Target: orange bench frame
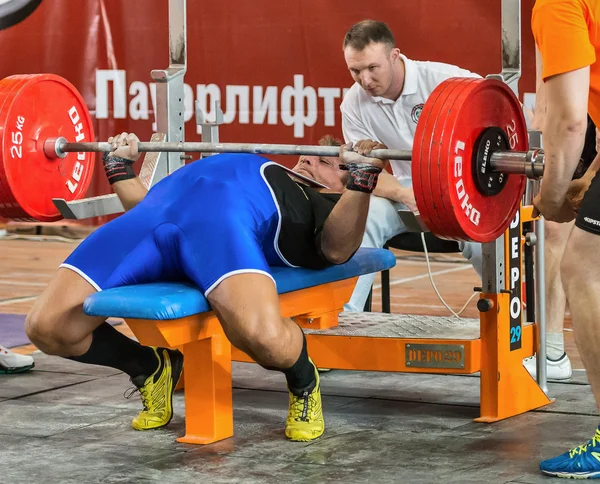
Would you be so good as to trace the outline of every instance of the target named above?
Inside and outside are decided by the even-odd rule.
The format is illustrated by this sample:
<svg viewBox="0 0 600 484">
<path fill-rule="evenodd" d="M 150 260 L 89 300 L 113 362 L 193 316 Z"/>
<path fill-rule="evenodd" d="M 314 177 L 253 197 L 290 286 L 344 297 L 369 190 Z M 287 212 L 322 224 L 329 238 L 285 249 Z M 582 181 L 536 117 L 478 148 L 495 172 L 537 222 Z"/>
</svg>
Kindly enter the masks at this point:
<svg viewBox="0 0 600 484">
<path fill-rule="evenodd" d="M 186 424 L 186 435 L 177 441 L 194 444 L 207 444 L 233 436 L 232 382 L 231 363 L 234 354 L 217 318 L 212 311 L 174 320 L 164 320 L 126 319 L 127 324 L 142 344 L 180 348 L 184 355 L 185 365 L 182 384 L 178 388 L 185 387 Z M 357 277 L 347 279 L 279 295 L 282 316 L 294 318 L 297 322 L 311 326 L 311 321 L 317 327 L 328 327 L 336 325 L 338 316 L 349 299 L 356 283 Z"/>
<path fill-rule="evenodd" d="M 501 293 L 483 293 L 479 296 L 492 302 L 492 309 L 480 315 L 480 338 L 471 340 L 429 339 L 346 336 L 322 334 L 307 334 L 307 341 L 311 357 L 319 367 L 335 369 L 452 374 L 469 374 L 481 371 L 480 400 L 480 417 L 475 421 L 494 422 L 552 403 L 523 366 L 522 360 L 535 353 L 535 324 L 522 327 L 522 348 L 510 351 L 510 321 L 509 314 L 510 294 Z M 177 347 L 182 350 L 185 360 L 184 378 L 186 414 L 186 435 L 177 441 L 194 444 L 207 444 L 233 436 L 233 426 L 231 361 L 252 361 L 245 353 L 231 347 L 214 313 L 208 312 L 176 320 L 167 321 L 127 319 L 127 323 L 142 344 Z M 281 312 L 284 317 L 293 317 L 301 327 L 313 329 L 330 328 L 337 325 L 339 313 L 351 296 L 357 277 L 280 295 Z M 421 343 L 447 345 L 464 345 L 464 368 L 417 368 L 406 365 L 407 345 Z M 531 206 L 521 208 L 521 222 L 532 220 Z"/>
</svg>

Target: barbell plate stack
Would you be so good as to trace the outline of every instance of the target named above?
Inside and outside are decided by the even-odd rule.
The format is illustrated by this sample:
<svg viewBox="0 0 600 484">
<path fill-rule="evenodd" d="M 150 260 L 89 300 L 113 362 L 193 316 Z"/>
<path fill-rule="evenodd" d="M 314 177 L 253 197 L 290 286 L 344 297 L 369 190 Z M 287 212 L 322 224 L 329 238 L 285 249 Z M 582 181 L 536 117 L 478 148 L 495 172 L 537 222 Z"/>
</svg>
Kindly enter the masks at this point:
<svg viewBox="0 0 600 484">
<path fill-rule="evenodd" d="M 62 158 L 49 159 L 44 153 L 43 146 L 47 138 L 56 136 L 63 137 L 69 141 L 92 141 L 94 137 L 92 121 L 84 100 L 73 85 L 61 77 L 49 74 L 11 76 L 0 81 L 0 193 L 0 216 L 18 219 L 46 221 L 56 221 L 62 217 L 52 202 L 52 198 L 63 198 L 69 201 L 83 198 L 93 177 L 95 155 L 91 153 L 71 153 Z"/>
<path fill-rule="evenodd" d="M 421 179 L 421 190 L 415 190 L 416 203 L 426 225 L 432 224 L 432 232 L 441 237 L 457 240 L 488 242 L 495 240 L 507 229 L 519 206 L 525 186 L 526 177 L 509 175 L 505 185 L 501 192 L 493 196 L 485 196 L 475 187 L 473 154 L 478 136 L 487 128 L 494 126 L 503 130 L 510 142 L 511 150 L 527 151 L 527 130 L 521 106 L 517 98 L 506 84 L 495 80 L 453 78 L 445 81 L 437 87 L 421 112 L 421 119 L 427 120 L 427 126 L 418 126 L 415 138 L 415 147 L 412 165 L 413 179 Z"/>
<path fill-rule="evenodd" d="M 445 89 L 434 91 L 427 101 L 428 109 L 422 109 L 416 129 L 415 139 L 423 140 L 421 143 L 414 143 L 413 148 L 413 159 L 429 159 L 433 141 L 430 136 L 435 121 L 431 116 L 434 107 L 443 93 Z M 425 197 L 419 208 L 420 214 L 424 223 L 432 233 L 440 233 L 444 232 L 444 228 L 443 221 L 437 216 L 435 207 L 433 206 L 431 197 Z M 413 167 L 412 171 L 413 177 L 412 181 L 413 185 L 413 191 L 416 193 L 430 190 L 429 171 L 423 170 L 415 170 Z"/>
<path fill-rule="evenodd" d="M 467 87 L 470 80 L 467 78 L 458 80 L 449 84 L 446 93 L 441 102 L 437 107 L 435 114 L 437 120 L 436 127 L 431 134 L 432 138 L 437 135 L 436 142 L 436 149 L 432 154 L 432 158 L 430 162 L 432 185 L 434 185 L 432 193 L 441 214 L 445 221 L 448 228 L 447 237 L 456 240 L 464 240 L 466 239 L 460 226 L 454 215 L 454 211 L 449 196 L 449 187 L 446 177 L 448 160 L 442 135 L 452 128 L 452 123 L 459 111 L 453 110 L 458 96 Z M 453 157 L 449 162 L 454 162 Z"/>
<path fill-rule="evenodd" d="M 431 195 L 429 201 L 435 209 L 434 216 L 438 217 L 441 221 L 440 225 L 444 228 L 442 233 L 448 238 L 456 239 L 459 236 L 457 227 L 449 213 L 451 208 L 446 206 L 446 202 L 443 197 L 447 188 L 441 184 L 440 171 L 440 159 L 442 151 L 441 140 L 435 137 L 435 133 L 438 133 L 444 129 L 444 120 L 439 115 L 440 111 L 446 102 L 447 98 L 454 92 L 463 88 L 468 79 L 461 79 L 453 83 L 448 83 L 431 114 L 431 130 L 427 133 L 430 137 L 429 166 L 429 170 L 425 172 L 428 180 L 428 191 Z"/>
<path fill-rule="evenodd" d="M 18 219 L 23 216 L 23 211 L 10 194 L 5 188 L 1 177 L 0 179 L 0 214 L 5 217 L 13 219 Z M 0 119 L 2 116 L 2 111 L 7 98 L 12 97 L 11 93 L 26 81 L 27 76 L 21 76 L 17 79 L 5 80 L 0 81 Z M 2 158 L 1 151 L 0 152 L 0 162 Z"/>
</svg>

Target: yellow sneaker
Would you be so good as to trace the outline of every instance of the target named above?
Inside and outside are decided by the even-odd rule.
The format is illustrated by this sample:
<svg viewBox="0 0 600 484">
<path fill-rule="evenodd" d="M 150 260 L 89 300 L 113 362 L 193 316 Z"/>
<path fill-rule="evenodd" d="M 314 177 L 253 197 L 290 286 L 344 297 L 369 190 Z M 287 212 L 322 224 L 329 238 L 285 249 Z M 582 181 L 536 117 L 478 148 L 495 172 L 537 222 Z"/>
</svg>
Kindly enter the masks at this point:
<svg viewBox="0 0 600 484">
<path fill-rule="evenodd" d="M 323 416 L 319 374 L 315 366 L 315 373 L 316 383 L 312 390 L 303 392 L 300 396 L 295 395 L 290 390 L 288 417 L 287 417 L 285 433 L 288 438 L 293 441 L 310 441 L 318 438 L 324 433 L 324 420 Z M 311 359 L 311 364 L 314 364 Z"/>
<path fill-rule="evenodd" d="M 171 420 L 173 415 L 172 396 L 183 369 L 183 355 L 177 350 L 152 347 L 160 363 L 156 371 L 142 382 L 131 380 L 139 390 L 144 408 L 132 422 L 133 428 L 137 430 L 146 430 L 159 428 L 168 424 Z"/>
</svg>

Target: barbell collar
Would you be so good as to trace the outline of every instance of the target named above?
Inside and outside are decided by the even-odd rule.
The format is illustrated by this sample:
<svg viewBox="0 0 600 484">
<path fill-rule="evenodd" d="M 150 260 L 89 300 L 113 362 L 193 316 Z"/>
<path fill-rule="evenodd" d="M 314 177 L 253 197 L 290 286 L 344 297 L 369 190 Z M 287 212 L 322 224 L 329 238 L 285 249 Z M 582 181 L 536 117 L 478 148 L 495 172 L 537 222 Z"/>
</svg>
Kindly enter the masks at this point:
<svg viewBox="0 0 600 484">
<path fill-rule="evenodd" d="M 138 147 L 138 152 L 195 152 L 218 153 L 237 153 L 295 155 L 338 157 L 340 152 L 340 146 L 318 146 L 283 144 L 222 143 L 186 142 L 139 142 Z M 111 143 L 105 142 L 71 143 L 64 141 L 57 143 L 51 138 L 46 141 L 50 147 L 55 142 L 57 156 L 70 152 L 108 152 L 112 150 Z M 378 149 L 371 152 L 369 156 L 374 158 L 390 160 L 412 160 L 412 151 L 385 149 Z"/>
<path fill-rule="evenodd" d="M 66 138 L 62 137 L 53 137 L 46 139 L 43 146 L 43 150 L 46 156 L 50 159 L 64 158 L 67 156 L 67 152 L 62 151 L 61 146 L 67 143 Z"/>
<path fill-rule="evenodd" d="M 525 175 L 527 178 L 536 180 L 542 177 L 544 172 L 544 155 L 542 150 L 538 149 L 534 149 L 526 152 L 510 151 L 499 151 L 492 154 L 490 161 L 493 171 L 511 174 L 516 174 Z"/>
</svg>

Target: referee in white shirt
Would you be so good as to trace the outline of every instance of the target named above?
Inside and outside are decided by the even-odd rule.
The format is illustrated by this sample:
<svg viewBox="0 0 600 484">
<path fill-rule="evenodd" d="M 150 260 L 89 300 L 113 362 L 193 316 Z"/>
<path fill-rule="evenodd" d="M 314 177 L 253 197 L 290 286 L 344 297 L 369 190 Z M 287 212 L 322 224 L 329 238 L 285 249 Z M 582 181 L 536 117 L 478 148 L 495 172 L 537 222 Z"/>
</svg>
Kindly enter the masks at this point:
<svg viewBox="0 0 600 484">
<path fill-rule="evenodd" d="M 393 34 L 385 23 L 366 19 L 352 26 L 344 38 L 343 49 L 347 66 L 355 83 L 346 94 L 341 105 L 343 134 L 346 142 L 355 142 L 366 139 L 379 141 L 391 149 L 412 150 L 417 123 L 424 104 L 434 89 L 444 80 L 454 77 L 481 77 L 476 74 L 452 65 L 435 62 L 413 61 L 404 56 L 396 46 Z M 390 160 L 393 176 L 382 172 L 370 204 L 370 209 L 362 247 L 381 247 L 394 236 L 407 231 L 397 212 L 401 208 L 417 211 L 412 186 L 410 161 Z M 345 307 L 345 311 L 362 311 L 374 279 L 375 274 L 360 277 L 350 301 Z M 477 272 L 481 276 L 481 244 L 461 242 L 460 246 L 464 257 L 470 261 Z"/>
</svg>

